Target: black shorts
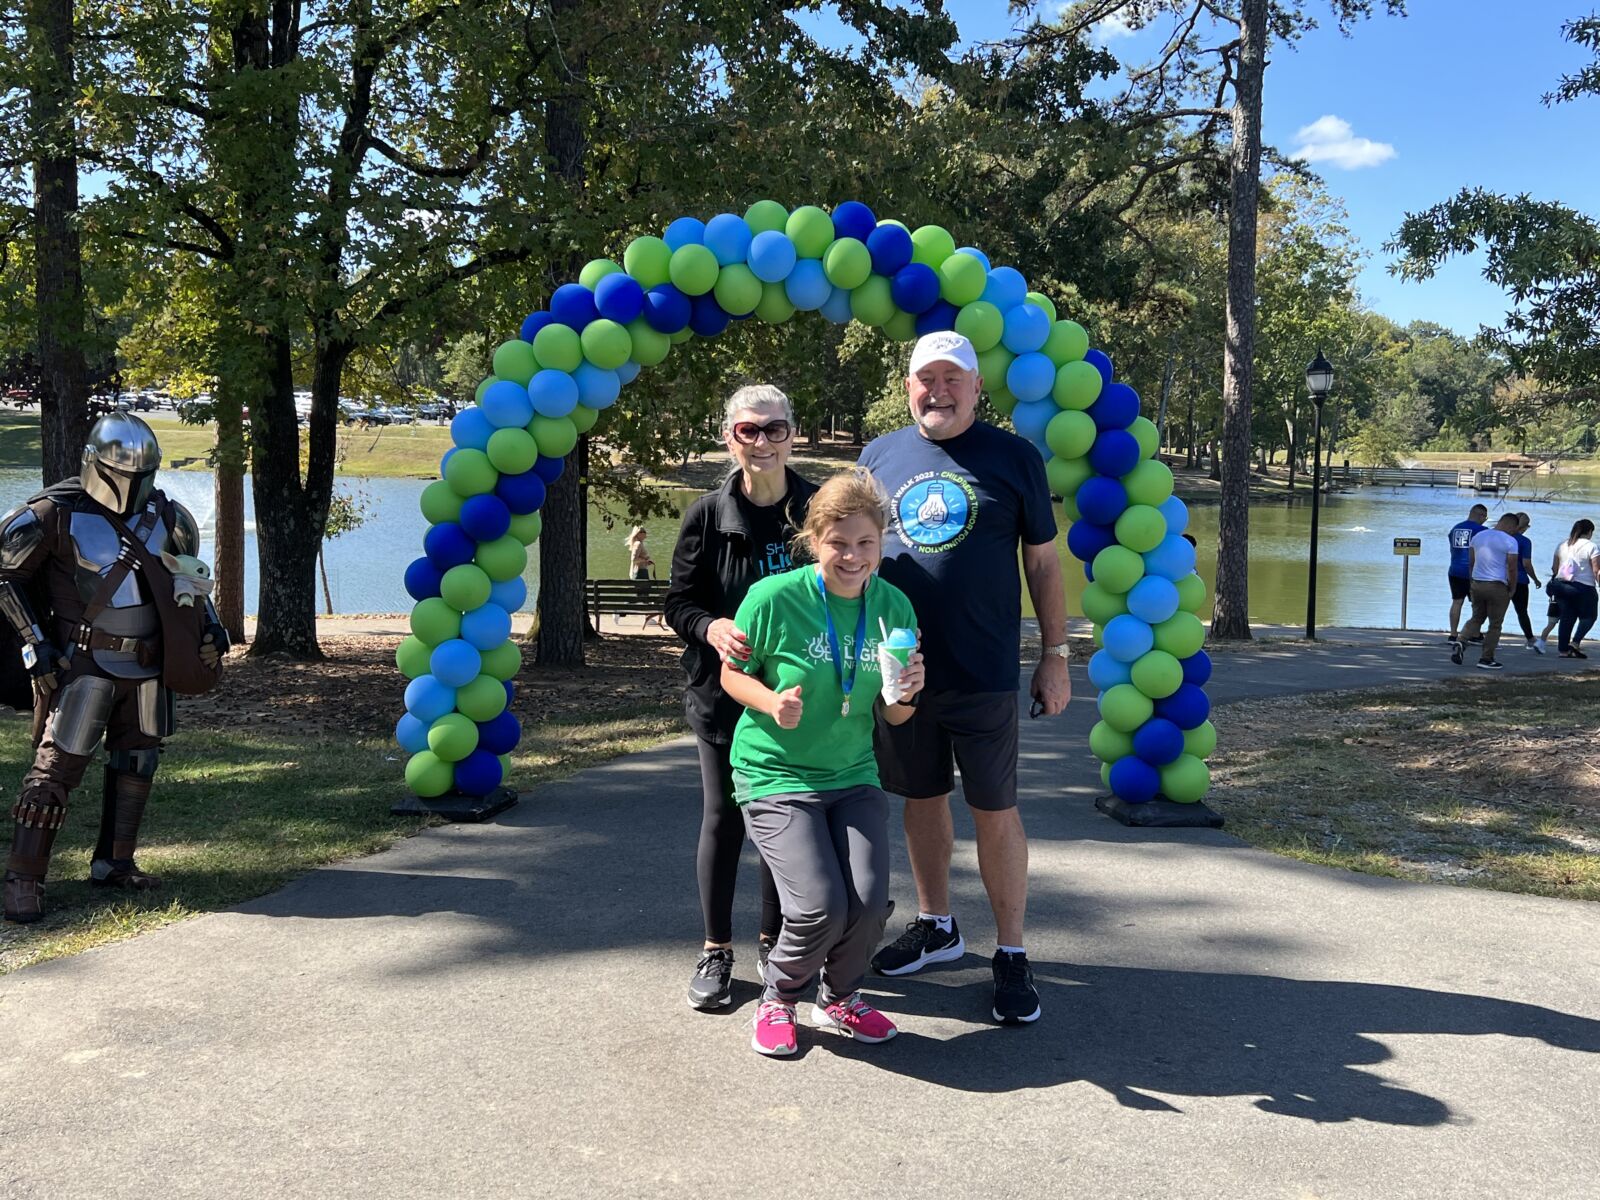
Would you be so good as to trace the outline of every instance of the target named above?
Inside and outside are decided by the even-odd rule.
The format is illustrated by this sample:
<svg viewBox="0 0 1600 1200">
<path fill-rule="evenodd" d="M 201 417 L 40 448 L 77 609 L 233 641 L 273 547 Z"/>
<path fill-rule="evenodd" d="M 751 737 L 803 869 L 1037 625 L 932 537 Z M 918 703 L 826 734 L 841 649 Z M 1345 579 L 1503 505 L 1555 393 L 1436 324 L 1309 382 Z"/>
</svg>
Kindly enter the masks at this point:
<svg viewBox="0 0 1600 1200">
<path fill-rule="evenodd" d="M 945 795 L 954 789 L 954 767 L 959 765 L 965 799 L 974 810 L 1001 811 L 1017 806 L 1018 712 L 1017 692 L 993 693 L 925 692 L 913 716 L 898 727 L 878 720 L 873 740 L 883 789 L 906 798 L 923 799 Z"/>
<path fill-rule="evenodd" d="M 1466 600 L 1470 598 L 1471 581 L 1469 577 L 1450 575 L 1449 580 L 1452 599 L 1459 600 Z"/>
</svg>

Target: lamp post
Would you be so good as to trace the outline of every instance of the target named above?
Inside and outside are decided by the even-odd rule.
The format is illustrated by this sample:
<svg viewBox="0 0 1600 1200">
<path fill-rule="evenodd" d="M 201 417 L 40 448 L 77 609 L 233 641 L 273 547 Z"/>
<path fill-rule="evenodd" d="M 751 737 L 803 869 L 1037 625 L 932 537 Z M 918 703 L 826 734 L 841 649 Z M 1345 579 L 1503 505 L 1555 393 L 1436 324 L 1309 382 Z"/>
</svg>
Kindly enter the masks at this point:
<svg viewBox="0 0 1600 1200">
<path fill-rule="evenodd" d="M 1319 348 L 1316 356 L 1306 368 L 1305 376 L 1309 392 L 1315 409 L 1314 432 L 1312 512 L 1309 549 L 1306 636 L 1307 640 L 1315 640 L 1315 619 L 1318 537 L 1320 508 L 1321 430 L 1322 406 L 1333 384 L 1333 369 Z"/>
</svg>

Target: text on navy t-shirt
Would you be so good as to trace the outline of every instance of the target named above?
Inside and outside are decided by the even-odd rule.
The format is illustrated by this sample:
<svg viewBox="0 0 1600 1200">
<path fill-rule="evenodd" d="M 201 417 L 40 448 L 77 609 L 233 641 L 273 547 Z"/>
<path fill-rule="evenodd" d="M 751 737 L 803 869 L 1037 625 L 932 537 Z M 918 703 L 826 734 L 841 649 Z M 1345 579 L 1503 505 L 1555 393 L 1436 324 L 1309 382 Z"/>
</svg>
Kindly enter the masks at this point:
<svg viewBox="0 0 1600 1200">
<path fill-rule="evenodd" d="M 1486 528 L 1483 524 L 1469 520 L 1464 520 L 1453 527 L 1449 533 L 1450 563 L 1448 570 L 1450 576 L 1465 578 L 1470 575 L 1470 559 L 1469 550 L 1472 537 Z"/>
</svg>

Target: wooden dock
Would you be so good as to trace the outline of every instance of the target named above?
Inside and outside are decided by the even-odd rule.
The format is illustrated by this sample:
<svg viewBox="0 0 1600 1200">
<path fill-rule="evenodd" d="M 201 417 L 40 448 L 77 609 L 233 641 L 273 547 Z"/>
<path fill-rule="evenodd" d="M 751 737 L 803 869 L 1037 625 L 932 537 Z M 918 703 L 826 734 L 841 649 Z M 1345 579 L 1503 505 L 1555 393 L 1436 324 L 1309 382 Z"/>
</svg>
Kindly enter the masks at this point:
<svg viewBox="0 0 1600 1200">
<path fill-rule="evenodd" d="M 1464 469 L 1357 467 L 1339 465 L 1328 468 L 1326 475 L 1327 483 L 1358 486 L 1402 487 L 1406 486 L 1441 487 L 1497 494 L 1509 488 L 1516 472 L 1506 469 L 1482 470 Z"/>
</svg>

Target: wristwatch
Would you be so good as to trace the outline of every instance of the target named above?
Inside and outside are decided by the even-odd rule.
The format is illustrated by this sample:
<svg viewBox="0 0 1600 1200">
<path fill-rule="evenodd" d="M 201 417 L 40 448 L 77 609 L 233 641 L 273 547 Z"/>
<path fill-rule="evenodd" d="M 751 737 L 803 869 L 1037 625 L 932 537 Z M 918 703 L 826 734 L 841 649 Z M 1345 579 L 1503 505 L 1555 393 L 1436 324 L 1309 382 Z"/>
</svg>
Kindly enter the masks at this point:
<svg viewBox="0 0 1600 1200">
<path fill-rule="evenodd" d="M 1056 644 L 1045 645 L 1042 649 L 1042 656 L 1054 655 L 1070 663 L 1070 647 L 1068 642 L 1064 641 Z"/>
</svg>

